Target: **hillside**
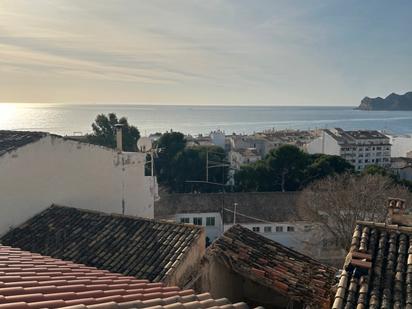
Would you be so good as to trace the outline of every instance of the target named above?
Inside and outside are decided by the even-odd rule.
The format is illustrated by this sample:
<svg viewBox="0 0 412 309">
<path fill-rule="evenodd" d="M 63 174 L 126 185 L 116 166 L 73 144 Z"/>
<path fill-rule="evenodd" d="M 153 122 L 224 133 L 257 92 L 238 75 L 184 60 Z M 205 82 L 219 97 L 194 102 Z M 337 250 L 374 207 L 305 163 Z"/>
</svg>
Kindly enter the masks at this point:
<svg viewBox="0 0 412 309">
<path fill-rule="evenodd" d="M 383 110 L 392 111 L 399 110 L 401 111 L 412 110 L 412 92 L 408 92 L 403 95 L 399 95 L 395 93 L 391 94 L 385 98 L 378 97 L 374 98 L 365 97 L 361 102 L 361 103 L 357 109 L 362 110 L 367 110 L 372 111 Z"/>
</svg>

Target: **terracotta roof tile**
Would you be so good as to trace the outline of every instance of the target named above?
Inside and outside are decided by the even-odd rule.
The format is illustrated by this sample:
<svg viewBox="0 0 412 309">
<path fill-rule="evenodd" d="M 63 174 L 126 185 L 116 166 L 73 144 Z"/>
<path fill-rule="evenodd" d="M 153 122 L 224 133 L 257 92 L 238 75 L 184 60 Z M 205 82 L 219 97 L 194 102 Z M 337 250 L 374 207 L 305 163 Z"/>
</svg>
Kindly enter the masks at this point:
<svg viewBox="0 0 412 309">
<path fill-rule="evenodd" d="M 412 227 L 384 224 L 386 223 L 358 222 L 354 231 L 350 250 L 347 256 L 337 289 L 332 309 L 361 308 L 412 308 Z"/>
<path fill-rule="evenodd" d="M 258 234 L 251 231 L 239 225 L 235 225 L 227 231 L 209 247 L 205 258 L 214 257 L 238 274 L 269 288 L 293 300 L 304 304 L 322 306 L 329 301 L 335 281 L 336 269 L 322 264 L 321 263 Z"/>
<path fill-rule="evenodd" d="M 20 131 L 14 131 L 0 130 L 0 156 L 10 151 L 14 150 L 18 148 L 34 142 L 46 136 L 47 133 L 38 132 Z"/>
<path fill-rule="evenodd" d="M 189 248 L 195 245 L 201 237 L 202 229 L 198 227 L 119 215 L 114 215 L 54 205 L 43 212 L 35 216 L 21 226 L 10 231 L 0 239 L 1 243 L 66 260 L 75 262 L 125 275 L 156 281 L 166 282 L 179 266 Z M 34 256 L 17 257 L 19 262 L 19 269 L 27 267 L 24 271 L 30 272 L 34 271 L 43 278 L 30 278 L 29 273 L 24 274 L 27 280 L 59 280 L 64 276 L 68 280 L 76 280 L 78 273 L 71 271 L 72 266 L 63 261 L 49 270 L 44 268 L 44 262 L 53 261 L 52 257 L 44 257 L 41 265 Z M 9 263 L 13 264 L 15 256 L 7 256 Z M 63 273 L 69 271 L 73 277 L 68 279 Z M 91 276 L 96 269 L 87 269 Z M 44 272 L 39 272 L 35 269 L 41 266 Z M 4 256 L 0 255 L 0 267 Z M 0 277 L 4 275 L 0 272 Z"/>
<path fill-rule="evenodd" d="M 83 265 L 51 258 L 0 245 L 0 254 L 3 258 L 2 273 L 0 280 L 0 309 L 68 308 L 73 309 L 99 309 L 164 308 L 224 308 L 228 305 L 232 308 L 248 308 L 242 303 L 232 305 L 226 300 L 213 300 L 208 293 L 195 295 L 193 290 L 181 290 L 177 287 L 168 287 L 161 283 L 151 283 L 147 281 L 108 272 Z M 66 271 L 60 275 L 60 280 L 43 281 L 43 276 L 38 276 L 38 274 L 56 269 L 57 265 L 67 265 Z M 24 264 L 28 260 L 35 261 L 39 267 L 30 271 L 30 277 L 26 275 Z M 100 282 L 116 283 L 118 284 L 104 284 Z M 25 281 L 27 277 L 33 278 L 29 281 Z M 91 273 L 95 274 L 92 278 L 88 275 Z M 71 284 L 74 280 L 80 284 Z M 14 286 L 7 287 L 8 283 Z M 68 281 L 63 278 L 70 278 Z M 9 261 L 13 261 L 12 265 Z"/>
</svg>

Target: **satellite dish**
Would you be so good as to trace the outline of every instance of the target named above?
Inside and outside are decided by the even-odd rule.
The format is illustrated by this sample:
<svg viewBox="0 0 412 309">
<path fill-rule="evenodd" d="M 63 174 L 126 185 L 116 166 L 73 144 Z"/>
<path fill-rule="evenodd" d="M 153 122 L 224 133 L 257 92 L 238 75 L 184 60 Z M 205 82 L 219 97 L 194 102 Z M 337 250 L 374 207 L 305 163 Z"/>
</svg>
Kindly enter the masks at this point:
<svg viewBox="0 0 412 309">
<path fill-rule="evenodd" d="M 152 141 L 147 137 L 141 137 L 137 142 L 137 147 L 140 152 L 147 152 L 151 150 L 152 148 Z"/>
</svg>

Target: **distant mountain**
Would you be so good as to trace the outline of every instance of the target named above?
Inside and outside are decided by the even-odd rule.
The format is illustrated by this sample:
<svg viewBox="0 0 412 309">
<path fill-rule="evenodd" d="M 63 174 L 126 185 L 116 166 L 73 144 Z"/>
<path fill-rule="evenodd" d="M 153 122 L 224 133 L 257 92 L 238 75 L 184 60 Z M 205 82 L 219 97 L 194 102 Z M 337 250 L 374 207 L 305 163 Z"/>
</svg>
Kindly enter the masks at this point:
<svg viewBox="0 0 412 309">
<path fill-rule="evenodd" d="M 370 111 L 379 110 L 386 110 L 390 111 L 401 110 L 412 110 L 412 92 L 408 92 L 403 95 L 399 95 L 395 93 L 392 93 L 385 98 L 378 97 L 374 98 L 365 97 L 361 102 L 361 103 L 357 109 L 362 110 L 372 110 Z"/>
</svg>

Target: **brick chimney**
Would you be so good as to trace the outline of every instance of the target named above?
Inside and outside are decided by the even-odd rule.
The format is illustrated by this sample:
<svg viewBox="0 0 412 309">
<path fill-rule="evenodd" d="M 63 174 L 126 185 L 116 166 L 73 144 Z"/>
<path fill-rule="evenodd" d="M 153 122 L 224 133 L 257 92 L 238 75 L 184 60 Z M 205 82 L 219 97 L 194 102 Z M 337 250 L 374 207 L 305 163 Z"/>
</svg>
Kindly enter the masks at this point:
<svg viewBox="0 0 412 309">
<path fill-rule="evenodd" d="M 387 224 L 394 224 L 412 226 L 412 216 L 406 214 L 406 201 L 402 199 L 396 198 L 388 198 L 388 200 L 387 209 L 388 209 L 386 221 Z"/>
<path fill-rule="evenodd" d="M 123 124 L 117 124 L 115 125 L 116 133 L 116 149 L 121 152 L 123 151 L 123 135 L 122 137 L 123 129 Z"/>
</svg>

